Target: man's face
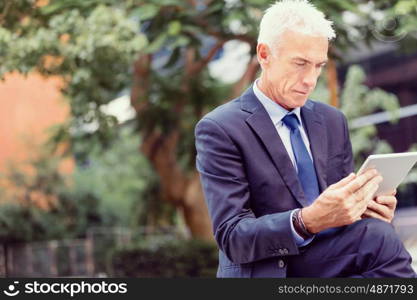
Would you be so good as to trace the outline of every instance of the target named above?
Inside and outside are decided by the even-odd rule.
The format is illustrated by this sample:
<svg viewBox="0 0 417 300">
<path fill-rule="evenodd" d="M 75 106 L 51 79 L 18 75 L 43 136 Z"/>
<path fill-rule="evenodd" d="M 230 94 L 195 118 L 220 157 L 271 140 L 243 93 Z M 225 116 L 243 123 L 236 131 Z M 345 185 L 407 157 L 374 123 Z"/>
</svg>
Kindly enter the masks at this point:
<svg viewBox="0 0 417 300">
<path fill-rule="evenodd" d="M 281 36 L 277 47 L 270 48 L 264 44 L 258 44 L 258 59 L 262 68 L 262 74 L 259 86 L 264 93 L 269 97 L 285 108 L 290 110 L 304 105 L 310 93 L 314 90 L 316 83 L 321 71 L 327 60 L 328 44 L 327 38 L 323 37 L 315 37 L 292 31 L 287 30 Z"/>
</svg>

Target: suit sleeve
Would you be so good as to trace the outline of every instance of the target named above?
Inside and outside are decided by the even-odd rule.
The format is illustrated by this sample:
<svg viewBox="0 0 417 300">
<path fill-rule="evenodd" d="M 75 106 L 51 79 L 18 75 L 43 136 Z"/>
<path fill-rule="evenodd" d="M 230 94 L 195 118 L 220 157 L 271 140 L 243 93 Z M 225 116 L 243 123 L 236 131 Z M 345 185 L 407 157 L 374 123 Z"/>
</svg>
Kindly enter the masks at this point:
<svg viewBox="0 0 417 300">
<path fill-rule="evenodd" d="M 251 196 L 242 156 L 237 146 L 228 135 L 226 131 L 214 120 L 205 118 L 198 123 L 195 130 L 197 155 L 196 163 L 212 222 L 215 238 L 219 247 L 233 263 L 246 263 L 278 256 L 299 254 L 298 249 L 293 236 L 290 219 L 291 211 L 266 215 L 257 218 L 250 208 Z"/>
<path fill-rule="evenodd" d="M 347 176 L 352 172 L 354 171 L 354 164 L 352 148 L 347 121 L 345 116 L 342 114 L 344 126 L 345 148 L 344 146 L 345 152 L 343 164 L 344 167 L 343 172 L 344 172 L 342 177 L 346 177 Z"/>
</svg>

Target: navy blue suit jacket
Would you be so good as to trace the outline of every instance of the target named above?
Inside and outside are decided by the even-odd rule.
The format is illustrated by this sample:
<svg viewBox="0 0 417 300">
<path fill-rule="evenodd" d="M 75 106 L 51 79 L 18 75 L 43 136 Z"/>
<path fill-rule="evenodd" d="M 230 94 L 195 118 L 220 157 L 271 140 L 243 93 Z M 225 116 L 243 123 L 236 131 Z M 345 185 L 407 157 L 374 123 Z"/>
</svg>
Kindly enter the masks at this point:
<svg viewBox="0 0 417 300">
<path fill-rule="evenodd" d="M 200 120 L 195 129 L 197 154 L 197 166 L 213 226 L 213 230 L 219 249 L 219 260 L 218 277 L 286 277 L 285 255 L 297 255 L 299 251 L 292 234 L 290 222 L 290 211 L 307 205 L 298 177 L 285 148 L 269 116 L 263 106 L 254 94 L 252 86 L 239 97 L 215 109 Z M 308 100 L 300 110 L 310 143 L 321 191 L 349 174 L 353 169 L 352 153 L 346 119 L 341 112 L 325 104 Z"/>
</svg>

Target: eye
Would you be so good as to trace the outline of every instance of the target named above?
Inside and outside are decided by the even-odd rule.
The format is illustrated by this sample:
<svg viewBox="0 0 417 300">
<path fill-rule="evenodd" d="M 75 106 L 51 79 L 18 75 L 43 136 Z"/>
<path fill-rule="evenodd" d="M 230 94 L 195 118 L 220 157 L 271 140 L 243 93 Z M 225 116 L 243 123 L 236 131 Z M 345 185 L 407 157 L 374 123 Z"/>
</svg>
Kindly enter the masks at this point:
<svg viewBox="0 0 417 300">
<path fill-rule="evenodd" d="M 307 64 L 304 62 L 296 62 L 294 63 L 298 66 L 304 66 Z"/>
</svg>

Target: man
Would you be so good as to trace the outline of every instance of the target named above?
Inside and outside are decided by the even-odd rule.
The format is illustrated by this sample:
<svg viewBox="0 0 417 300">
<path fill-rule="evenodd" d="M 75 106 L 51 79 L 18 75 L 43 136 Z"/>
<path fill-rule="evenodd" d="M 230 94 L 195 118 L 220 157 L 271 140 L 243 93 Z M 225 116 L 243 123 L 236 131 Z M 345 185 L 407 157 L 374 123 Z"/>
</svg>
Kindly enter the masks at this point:
<svg viewBox="0 0 417 300">
<path fill-rule="evenodd" d="M 257 55 L 262 71 L 260 78 L 239 97 L 219 107 L 205 116 L 196 126 L 197 165 L 213 225 L 216 240 L 220 250 L 218 277 L 416 277 L 410 266 L 411 258 L 396 235 L 391 224 L 396 204 L 395 192 L 372 198 L 382 179 L 373 169 L 361 175 L 353 174 L 353 159 L 346 119 L 339 111 L 327 105 L 306 99 L 314 88 L 322 68 L 327 61 L 328 43 L 335 35 L 330 23 L 310 2 L 286 0 L 276 3 L 267 10 L 261 22 L 257 50 Z"/>
</svg>

